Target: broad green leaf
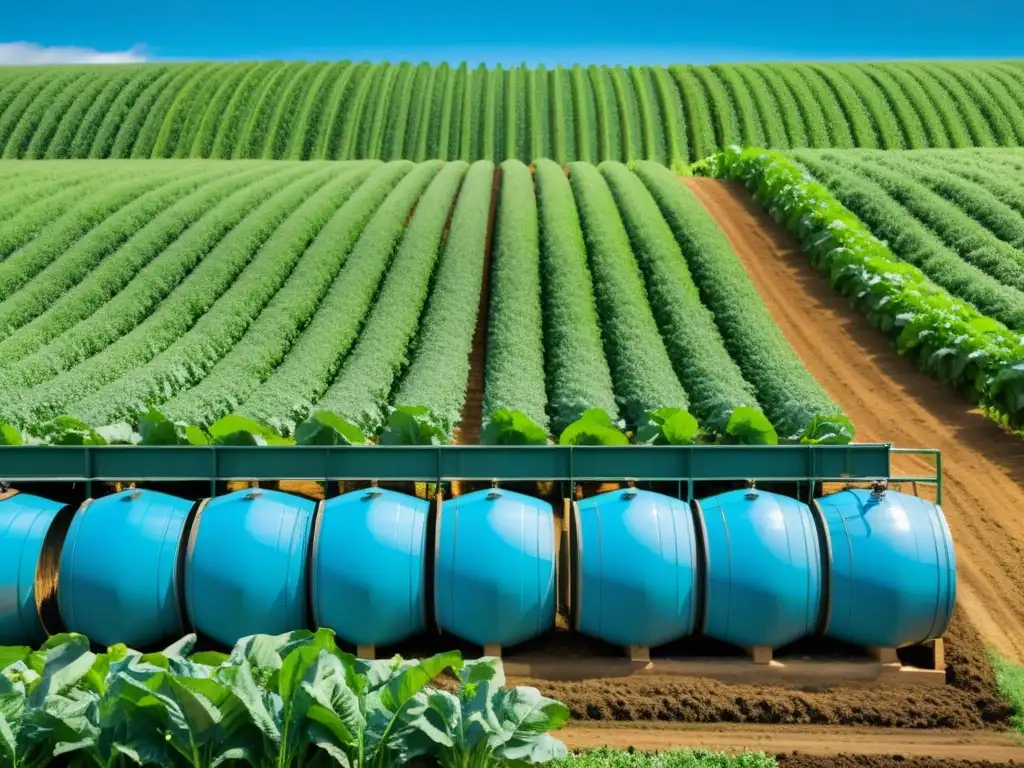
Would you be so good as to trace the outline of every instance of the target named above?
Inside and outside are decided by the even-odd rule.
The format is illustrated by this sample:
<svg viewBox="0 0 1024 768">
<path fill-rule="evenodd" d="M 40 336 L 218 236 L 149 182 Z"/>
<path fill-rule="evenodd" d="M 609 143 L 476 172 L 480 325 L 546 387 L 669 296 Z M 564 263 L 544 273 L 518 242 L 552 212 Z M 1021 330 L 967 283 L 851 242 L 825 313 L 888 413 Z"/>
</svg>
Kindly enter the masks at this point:
<svg viewBox="0 0 1024 768">
<path fill-rule="evenodd" d="M 0 646 L 0 671 L 13 663 L 25 661 L 33 650 L 27 646 Z"/>
<path fill-rule="evenodd" d="M 547 433 L 523 412 L 515 410 L 503 409 L 497 409 L 491 415 L 490 419 L 484 427 L 481 438 L 482 444 L 501 445 L 540 445 L 547 444 Z"/>
<path fill-rule="evenodd" d="M 0 423 L 0 446 L 15 446 L 24 444 L 21 432 L 15 426 L 5 423 Z"/>
<path fill-rule="evenodd" d="M 32 427 L 31 432 L 34 436 L 51 445 L 75 445 L 82 446 L 107 444 L 104 438 L 88 425 L 81 421 L 69 416 L 60 416 L 50 421 L 41 423 Z"/>
<path fill-rule="evenodd" d="M 269 445 L 271 441 L 281 439 L 279 435 L 267 424 L 248 418 L 237 415 L 228 415 L 219 419 L 209 426 L 208 431 L 214 444 L 227 445 Z"/>
<path fill-rule="evenodd" d="M 637 435 L 637 442 L 642 444 L 657 445 L 687 445 L 695 442 L 699 433 L 699 427 L 695 418 L 684 409 L 676 408 L 660 408 L 646 414 L 646 423 L 638 426 Z"/>
<path fill-rule="evenodd" d="M 439 445 L 447 443 L 447 435 L 443 427 L 433 416 L 426 407 L 416 406 L 401 406 L 392 409 L 380 437 L 381 444 L 390 445 Z"/>
<path fill-rule="evenodd" d="M 848 444 L 853 440 L 855 433 L 854 425 L 848 417 L 838 414 L 831 416 L 816 416 L 809 424 L 800 438 L 800 442 L 804 444 Z"/>
<path fill-rule="evenodd" d="M 40 675 L 38 682 L 34 685 L 29 698 L 30 706 L 38 708 L 49 697 L 63 692 L 87 676 L 96 660 L 96 655 L 89 650 L 89 642 L 84 636 L 75 634 L 56 635 L 49 639 L 40 650 L 29 657 L 30 667 L 41 662 L 41 669 L 37 670 Z"/>
<path fill-rule="evenodd" d="M 364 434 L 357 426 L 334 413 L 326 410 L 320 410 L 315 412 L 308 418 L 297 426 L 295 432 L 296 443 L 300 445 L 365 445 L 368 441 Z"/>
<path fill-rule="evenodd" d="M 568 425 L 559 438 L 559 445 L 628 445 L 629 441 L 627 437 L 603 409 L 593 408 L 584 412 L 578 420 Z"/>
<path fill-rule="evenodd" d="M 777 445 L 779 440 L 776 431 L 762 411 L 758 408 L 750 406 L 742 406 L 734 409 L 730 415 L 726 430 L 726 438 L 722 441 L 730 444 L 753 445 Z"/>
<path fill-rule="evenodd" d="M 218 651 L 201 651 L 191 655 L 189 659 L 195 663 L 213 667 L 219 667 L 230 659 L 229 655 Z"/>
</svg>

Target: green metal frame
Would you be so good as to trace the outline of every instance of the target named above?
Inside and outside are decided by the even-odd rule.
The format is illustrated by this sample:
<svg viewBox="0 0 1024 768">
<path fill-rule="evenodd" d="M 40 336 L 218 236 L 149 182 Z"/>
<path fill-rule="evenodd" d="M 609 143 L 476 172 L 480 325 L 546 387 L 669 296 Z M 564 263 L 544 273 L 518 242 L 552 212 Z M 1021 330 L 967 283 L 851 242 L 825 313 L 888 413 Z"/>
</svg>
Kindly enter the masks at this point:
<svg viewBox="0 0 1024 768">
<path fill-rule="evenodd" d="M 692 498 L 696 481 L 743 480 L 808 483 L 811 496 L 817 482 L 893 480 L 936 483 L 941 504 L 941 458 L 937 450 L 897 449 L 888 444 L 841 445 L 604 447 L 600 446 L 144 446 L 32 446 L 0 447 L 0 480 L 7 482 L 29 481 L 84 482 L 90 495 L 93 481 L 209 481 L 212 488 L 219 481 L 313 480 L 317 481 L 362 480 L 447 482 L 454 481 L 552 481 L 573 484 L 586 481 L 671 481 L 686 486 L 686 498 Z M 891 455 L 896 452 L 936 456 L 935 477 L 891 478 Z"/>
</svg>

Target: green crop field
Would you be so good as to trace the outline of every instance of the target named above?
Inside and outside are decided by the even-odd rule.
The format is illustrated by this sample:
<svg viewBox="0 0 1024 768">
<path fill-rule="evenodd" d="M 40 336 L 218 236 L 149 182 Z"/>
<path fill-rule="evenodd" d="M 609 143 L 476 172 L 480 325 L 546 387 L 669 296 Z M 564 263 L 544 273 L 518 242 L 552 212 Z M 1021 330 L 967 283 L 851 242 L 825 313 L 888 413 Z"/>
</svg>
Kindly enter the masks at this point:
<svg viewBox="0 0 1024 768">
<path fill-rule="evenodd" d="M 673 166 L 699 159 L 724 146 L 903 149 L 1024 146 L 1024 66 L 1019 62 L 848 64 L 762 64 L 654 67 L 484 68 L 355 62 L 269 62 L 8 68 L 0 70 L 0 153 L 6 158 L 412 159 L 490 160 L 552 158 L 561 163 L 650 160 Z"/>
<path fill-rule="evenodd" d="M 853 429 L 785 343 L 724 236 L 675 173 L 655 163 L 560 166 L 540 160 L 534 170 L 512 159 L 497 168 L 489 162 L 389 162 L 57 161 L 0 163 L 6 195 L 0 195 L 0 354 L 6 363 L 0 386 L 0 420 L 42 438 L 71 418 L 92 428 L 136 423 L 155 405 L 170 422 L 208 427 L 229 416 L 251 420 L 290 436 L 310 415 L 328 411 L 339 432 L 398 442 L 451 441 L 459 427 L 490 443 L 564 436 L 626 443 L 625 428 L 636 440 L 757 442 L 808 439 L 850 440 Z M 482 397 L 466 404 L 471 376 L 482 377 Z"/>
<path fill-rule="evenodd" d="M 801 240 L 811 259 L 900 349 L 1012 427 L 1024 423 L 1024 151 L 1024 64 L 1005 62 L 474 69 L 410 64 L 260 62 L 0 68 L 0 421 L 7 441 L 228 439 L 236 433 L 267 440 L 411 443 L 849 441 L 854 427 L 790 347 L 722 229 L 679 177 L 691 174 L 742 178 L 762 203 Z"/>
</svg>

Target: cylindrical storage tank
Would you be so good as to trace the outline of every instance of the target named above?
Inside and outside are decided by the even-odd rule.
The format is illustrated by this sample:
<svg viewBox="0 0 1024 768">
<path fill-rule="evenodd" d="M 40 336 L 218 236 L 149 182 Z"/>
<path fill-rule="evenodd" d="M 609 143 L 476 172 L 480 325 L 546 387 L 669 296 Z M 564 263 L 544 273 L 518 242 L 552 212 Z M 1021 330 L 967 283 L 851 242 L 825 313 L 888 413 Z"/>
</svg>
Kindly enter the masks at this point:
<svg viewBox="0 0 1024 768">
<path fill-rule="evenodd" d="M 238 491 L 212 499 L 201 509 L 193 526 L 186 555 L 185 584 L 187 615 L 195 630 L 227 646 L 233 645 L 240 638 L 255 634 L 280 634 L 307 627 L 306 581 L 308 545 L 315 501 L 272 490 L 253 489 Z"/>
<path fill-rule="evenodd" d="M 815 633 L 820 618 L 822 598 L 822 556 L 818 530 L 809 506 L 794 499 L 768 492 L 736 490 L 714 496 L 698 502 L 706 530 L 707 543 L 705 635 L 741 647 L 778 647 Z"/>
<path fill-rule="evenodd" d="M 941 637 L 950 622 L 956 590 L 956 568 L 952 538 L 941 507 L 929 501 L 893 491 L 875 494 L 868 490 L 846 490 L 817 499 L 831 541 L 830 606 L 827 633 L 832 638 L 865 646 L 895 648 Z"/>
<path fill-rule="evenodd" d="M 325 502 L 315 525 L 310 579 L 313 615 L 316 626 L 330 628 L 342 639 L 357 645 L 384 645 L 401 641 L 421 632 L 424 627 L 425 595 L 424 590 L 425 538 L 430 502 L 389 490 L 373 488 L 345 494 Z"/>
<path fill-rule="evenodd" d="M 79 632 L 105 647 L 120 642 L 133 647 L 145 647 L 184 635 L 178 580 L 178 566 L 184 528 L 194 502 L 151 490 L 128 490 L 84 503 L 75 515 L 67 536 L 60 563 L 59 603 L 62 620 L 69 631 Z"/>
<path fill-rule="evenodd" d="M 479 490 L 443 503 L 438 514 L 435 571 L 435 610 L 437 624 L 442 630 L 479 645 L 497 644 L 509 646 L 534 638 L 553 628 L 556 608 L 555 545 L 555 521 L 551 505 L 541 500 L 506 490 Z"/>
<path fill-rule="evenodd" d="M 576 628 L 585 634 L 619 645 L 660 645 L 693 633 L 697 623 L 699 596 L 697 588 L 698 551 L 692 511 L 686 503 L 661 494 L 634 489 L 603 494 L 580 502 L 577 506 L 578 558 L 574 603 Z"/>
<path fill-rule="evenodd" d="M 65 505 L 29 494 L 13 493 L 0 501 L 0 645 L 37 645 L 43 642 L 46 636 L 37 605 L 36 584 L 37 572 L 47 536 L 56 517 Z"/>
</svg>

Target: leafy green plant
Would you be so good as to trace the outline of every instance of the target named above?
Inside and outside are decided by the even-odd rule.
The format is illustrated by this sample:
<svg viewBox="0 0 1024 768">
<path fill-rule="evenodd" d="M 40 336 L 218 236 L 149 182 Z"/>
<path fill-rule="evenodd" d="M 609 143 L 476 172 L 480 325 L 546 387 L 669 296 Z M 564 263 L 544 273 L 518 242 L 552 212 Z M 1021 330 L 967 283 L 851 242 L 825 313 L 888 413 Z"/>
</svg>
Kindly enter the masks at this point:
<svg viewBox="0 0 1024 768">
<path fill-rule="evenodd" d="M 457 694 L 442 690 L 426 690 L 419 692 L 404 713 L 398 734 L 401 747 L 398 754 L 403 762 L 420 757 L 435 758 L 442 768 L 485 768 L 489 766 L 535 764 L 567 756 L 566 746 L 546 732 L 566 724 L 571 713 L 563 703 L 542 696 L 534 687 L 505 688 L 505 679 L 500 660 L 491 656 L 465 663 L 458 672 L 461 685 Z"/>
<path fill-rule="evenodd" d="M 21 431 L 16 427 L 10 424 L 0 423 L 0 445 L 11 446 L 21 445 L 24 441 Z"/>
<path fill-rule="evenodd" d="M 142 445 L 205 445 L 210 443 L 209 435 L 199 427 L 171 420 L 156 408 L 150 408 L 139 418 L 138 429 Z"/>
<path fill-rule="evenodd" d="M 381 445 L 439 445 L 447 443 L 448 437 L 446 428 L 426 406 L 401 406 L 392 408 L 380 436 Z"/>
<path fill-rule="evenodd" d="M 284 445 L 293 444 L 293 441 L 281 436 L 270 426 L 256 420 L 236 415 L 229 415 L 221 418 L 210 425 L 207 430 L 212 444 L 223 445 Z"/>
<path fill-rule="evenodd" d="M 872 323 L 891 338 L 898 352 L 914 358 L 924 371 L 949 384 L 980 404 L 996 419 L 1016 428 L 1024 425 L 1024 337 L 934 284 L 920 269 L 902 260 L 856 216 L 790 158 L 775 152 L 729 148 L 703 165 L 704 173 L 743 180 L 760 204 L 799 238 L 814 265 L 826 273 L 831 283 L 869 317 Z"/>
<path fill-rule="evenodd" d="M 509 445 L 542 445 L 547 443 L 547 432 L 521 411 L 501 408 L 492 412 L 482 431 L 481 440 L 482 444 Z"/>
<path fill-rule="evenodd" d="M 688 445 L 697 441 L 699 433 L 699 427 L 695 418 L 684 409 L 676 408 L 660 408 L 649 412 L 646 416 L 646 422 L 638 426 L 636 437 L 638 443 L 654 445 Z"/>
<path fill-rule="evenodd" d="M 368 442 L 366 437 L 360 429 L 355 425 L 329 410 L 319 410 L 310 415 L 307 419 L 297 426 L 295 432 L 295 442 L 299 445 L 360 445 Z"/>
<path fill-rule="evenodd" d="M 587 410 L 575 421 L 568 425 L 559 437 L 559 445 L 627 445 L 630 441 L 622 430 L 625 426 L 623 421 L 614 422 L 607 412 L 599 408 L 592 408 Z"/>
<path fill-rule="evenodd" d="M 500 660 L 491 658 L 465 664 L 459 652 L 444 652 L 425 659 L 364 661 L 337 649 L 331 630 L 300 631 L 275 636 L 255 635 L 240 639 L 229 655 L 210 651 L 191 654 L 196 638 L 191 634 L 160 652 L 145 655 L 121 645 L 93 654 L 85 637 L 74 634 L 55 635 L 38 652 L 22 647 L 0 649 L 0 765 L 16 768 L 42 768 L 58 757 L 74 766 L 113 768 L 136 765 L 209 768 L 229 763 L 246 763 L 256 768 L 281 768 L 308 763 L 338 764 L 352 768 L 391 768 L 417 756 L 447 765 L 493 765 L 498 763 L 535 764 L 565 755 L 565 747 L 546 733 L 568 721 L 568 708 L 530 688 L 505 689 Z M 457 694 L 431 688 L 432 681 L 447 670 L 457 673 L 460 686 Z"/>
</svg>

